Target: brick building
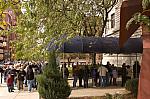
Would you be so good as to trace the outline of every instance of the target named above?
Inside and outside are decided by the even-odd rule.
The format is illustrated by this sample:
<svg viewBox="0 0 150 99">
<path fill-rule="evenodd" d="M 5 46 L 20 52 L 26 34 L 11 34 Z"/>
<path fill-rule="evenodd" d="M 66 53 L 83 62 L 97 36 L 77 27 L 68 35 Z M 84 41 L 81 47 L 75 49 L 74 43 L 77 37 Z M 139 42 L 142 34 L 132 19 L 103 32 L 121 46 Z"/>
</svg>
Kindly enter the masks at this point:
<svg viewBox="0 0 150 99">
<path fill-rule="evenodd" d="M 1 35 L 0 40 L 0 61 L 6 61 L 11 59 L 11 53 L 12 49 L 10 44 L 10 40 L 12 40 L 16 39 L 16 34 L 14 33 L 10 33 L 9 35 L 3 34 Z M 14 11 L 10 9 L 8 9 L 4 11 L 2 15 L 2 18 L 4 19 L 0 20 L 1 21 L 4 23 L 0 26 L 0 31 L 7 30 L 9 31 L 11 26 L 16 26 L 16 17 Z"/>
</svg>

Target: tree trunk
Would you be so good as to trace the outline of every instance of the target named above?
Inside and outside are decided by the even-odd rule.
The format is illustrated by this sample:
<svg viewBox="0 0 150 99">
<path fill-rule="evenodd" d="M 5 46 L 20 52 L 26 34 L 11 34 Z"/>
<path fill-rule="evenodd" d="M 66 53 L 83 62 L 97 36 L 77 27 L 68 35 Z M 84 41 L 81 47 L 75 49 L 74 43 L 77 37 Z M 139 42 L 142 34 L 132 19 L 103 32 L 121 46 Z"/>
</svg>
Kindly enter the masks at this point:
<svg viewBox="0 0 150 99">
<path fill-rule="evenodd" d="M 138 99 L 150 99 L 150 91 L 149 93 L 150 89 L 150 85 L 149 87 L 150 81 L 150 75 L 149 77 L 150 71 L 149 73 L 150 69 L 150 57 L 149 59 L 150 55 L 150 30 L 149 32 L 148 27 L 144 26 L 143 26 L 142 30 L 143 28 L 142 34 L 143 32 L 143 50 L 142 61 L 140 75 L 139 81 L 138 94 Z"/>
</svg>

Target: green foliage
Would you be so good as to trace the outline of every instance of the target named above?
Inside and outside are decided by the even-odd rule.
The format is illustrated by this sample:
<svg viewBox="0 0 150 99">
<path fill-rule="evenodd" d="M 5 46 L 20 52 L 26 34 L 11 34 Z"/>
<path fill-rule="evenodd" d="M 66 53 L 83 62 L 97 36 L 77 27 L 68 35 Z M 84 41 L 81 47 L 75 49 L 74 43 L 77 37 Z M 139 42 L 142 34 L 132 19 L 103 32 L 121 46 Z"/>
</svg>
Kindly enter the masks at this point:
<svg viewBox="0 0 150 99">
<path fill-rule="evenodd" d="M 137 97 L 138 91 L 138 79 L 130 79 L 132 80 L 128 80 L 125 85 L 126 90 L 131 91 L 131 94 L 132 92 L 134 96 Z"/>
<path fill-rule="evenodd" d="M 108 14 L 116 3 L 118 1 L 116 0 L 28 0 L 27 2 L 23 2 L 23 0 L 19 3 L 15 0 L 19 6 L 17 8 L 19 12 L 17 12 L 17 22 L 17 26 L 13 27 L 10 28 L 10 31 L 17 33 L 18 38 L 13 44 L 14 47 L 21 46 L 21 48 L 17 48 L 15 51 L 16 57 L 18 59 L 25 59 L 29 60 L 34 59 L 42 59 L 45 54 L 45 49 L 48 44 L 50 40 L 54 39 L 56 44 L 61 45 L 62 42 L 77 35 L 92 36 L 102 36 L 102 34 L 106 25 Z M 8 6 L 4 6 L 6 8 L 12 5 L 8 5 L 9 4 L 13 4 L 11 0 L 7 0 L 6 4 L 6 2 L 1 3 Z M 66 35 L 66 37 L 62 39 L 62 35 Z M 15 10 L 16 9 L 13 5 L 11 8 Z M 6 1 L 6 0 L 2 0 L 0 1 Z M 22 12 L 24 8 L 24 12 L 20 13 Z"/>
<path fill-rule="evenodd" d="M 127 28 L 134 22 L 137 24 L 141 23 L 139 24 L 144 25 L 148 26 L 149 30 L 150 28 L 150 20 L 148 16 L 144 15 L 140 14 L 142 13 L 137 13 L 128 21 L 127 26 Z"/>
<path fill-rule="evenodd" d="M 129 91 L 132 91 L 132 80 L 127 80 L 125 85 L 125 89 Z"/>
<path fill-rule="evenodd" d="M 0 16 L 7 8 L 11 8 L 18 12 L 20 10 L 15 8 L 20 8 L 20 0 L 0 0 Z"/>
<path fill-rule="evenodd" d="M 106 93 L 106 99 L 112 99 L 112 95 L 108 93 Z"/>
<path fill-rule="evenodd" d="M 134 14 L 132 18 L 129 20 L 126 26 L 128 29 L 129 27 L 132 23 L 134 23 L 142 25 L 146 25 L 150 30 L 150 20 L 149 16 L 144 15 L 141 13 L 137 13 L 135 14 Z M 143 12 L 147 10 L 148 9 L 150 9 L 150 0 L 143 0 L 142 2 Z"/>
<path fill-rule="evenodd" d="M 123 95 L 121 94 L 114 94 L 114 95 L 107 93 L 106 95 L 106 99 L 124 99 Z"/>
<path fill-rule="evenodd" d="M 142 3 L 143 9 L 148 9 L 146 8 L 150 7 L 150 0 L 143 0 Z"/>
<path fill-rule="evenodd" d="M 43 97 L 41 98 L 48 99 L 65 99 L 70 95 L 71 91 L 71 90 L 66 79 L 63 79 L 61 73 L 60 74 L 59 69 L 56 63 L 56 59 L 55 54 L 54 52 L 50 52 L 49 62 L 47 66 L 46 65 L 43 72 L 44 73 L 39 76 L 38 77 L 37 82 L 38 80 L 38 90 L 39 94 Z"/>
</svg>

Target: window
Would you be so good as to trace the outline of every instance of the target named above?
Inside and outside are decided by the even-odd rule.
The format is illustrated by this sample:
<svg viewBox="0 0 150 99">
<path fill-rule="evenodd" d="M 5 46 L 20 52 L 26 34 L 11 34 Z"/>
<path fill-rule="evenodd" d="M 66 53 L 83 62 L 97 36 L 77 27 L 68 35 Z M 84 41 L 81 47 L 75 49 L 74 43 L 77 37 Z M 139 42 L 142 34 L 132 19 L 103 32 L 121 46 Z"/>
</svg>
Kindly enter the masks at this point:
<svg viewBox="0 0 150 99">
<path fill-rule="evenodd" d="M 115 26 L 115 16 L 114 12 L 111 16 L 111 28 L 114 28 Z"/>
</svg>

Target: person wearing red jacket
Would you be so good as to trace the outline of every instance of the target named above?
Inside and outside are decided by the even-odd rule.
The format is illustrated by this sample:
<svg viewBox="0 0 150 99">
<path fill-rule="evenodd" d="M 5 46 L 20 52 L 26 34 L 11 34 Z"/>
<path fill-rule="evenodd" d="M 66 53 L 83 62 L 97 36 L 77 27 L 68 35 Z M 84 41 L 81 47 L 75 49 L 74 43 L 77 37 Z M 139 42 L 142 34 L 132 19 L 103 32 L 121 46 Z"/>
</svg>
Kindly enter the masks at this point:
<svg viewBox="0 0 150 99">
<path fill-rule="evenodd" d="M 13 89 L 13 77 L 9 74 L 6 81 L 8 89 L 8 92 L 14 92 Z"/>
</svg>

